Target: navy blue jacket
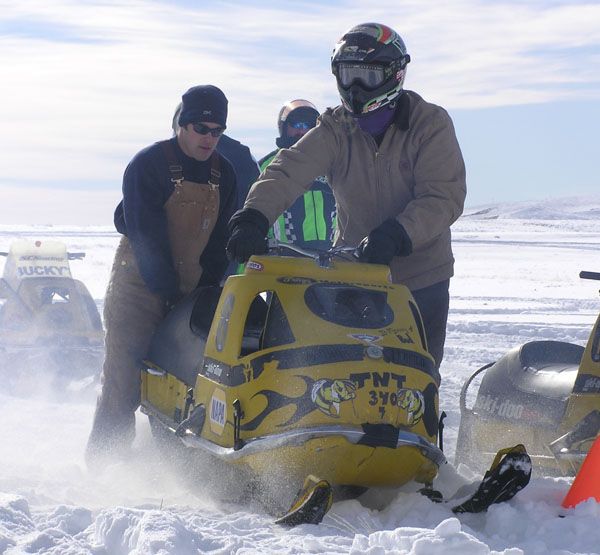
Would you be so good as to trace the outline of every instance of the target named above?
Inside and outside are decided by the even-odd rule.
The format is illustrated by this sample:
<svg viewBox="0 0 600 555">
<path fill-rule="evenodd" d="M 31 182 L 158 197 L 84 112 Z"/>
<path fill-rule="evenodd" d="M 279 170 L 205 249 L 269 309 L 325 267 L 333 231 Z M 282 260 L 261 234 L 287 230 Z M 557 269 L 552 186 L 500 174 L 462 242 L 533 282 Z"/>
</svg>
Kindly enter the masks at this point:
<svg viewBox="0 0 600 555">
<path fill-rule="evenodd" d="M 253 157 L 248 147 L 236 140 L 226 135 L 222 135 L 217 145 L 217 151 L 228 159 L 231 163 L 236 174 L 238 204 L 238 208 L 242 208 L 248 192 L 253 183 L 256 181 L 260 173 L 257 161 Z"/>
<path fill-rule="evenodd" d="M 176 273 L 173 265 L 168 235 L 166 212 L 164 206 L 174 189 L 165 155 L 159 143 L 155 143 L 136 154 L 127 167 L 123 179 L 123 199 L 115 209 L 114 220 L 116 230 L 128 237 L 137 260 L 141 275 L 149 290 L 168 300 L 176 298 L 179 294 Z M 220 168 L 221 174 L 219 191 L 220 197 L 219 216 L 207 245 L 200 258 L 203 272 L 199 285 L 218 285 L 228 264 L 225 247 L 228 236 L 227 224 L 237 206 L 237 193 L 235 173 L 230 163 L 221 155 Z M 183 169 L 184 178 L 189 181 L 207 184 L 210 177 L 210 161 L 200 162 L 184 154 L 175 137 L 170 140 L 174 147 L 176 155 Z"/>
<path fill-rule="evenodd" d="M 257 179 L 260 173 L 257 161 L 253 157 L 248 147 L 236 140 L 224 134 L 221 137 L 217 145 L 217 151 L 228 159 L 231 163 L 236 174 L 237 192 L 237 209 L 242 208 L 249 190 L 252 185 Z M 235 262 L 231 262 L 228 267 L 224 277 L 238 273 L 238 264 Z"/>
</svg>

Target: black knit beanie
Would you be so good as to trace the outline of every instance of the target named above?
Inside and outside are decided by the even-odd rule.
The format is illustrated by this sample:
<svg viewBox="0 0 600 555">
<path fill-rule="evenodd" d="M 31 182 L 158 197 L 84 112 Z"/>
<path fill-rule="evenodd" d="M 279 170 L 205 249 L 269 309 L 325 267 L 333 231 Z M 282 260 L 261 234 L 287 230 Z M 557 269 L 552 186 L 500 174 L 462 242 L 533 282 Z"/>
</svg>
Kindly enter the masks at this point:
<svg viewBox="0 0 600 555">
<path fill-rule="evenodd" d="M 207 122 L 216 123 L 224 127 L 226 126 L 227 113 L 228 107 L 228 101 L 225 95 L 218 87 L 211 85 L 200 85 L 190 88 L 182 97 L 182 106 L 178 121 L 180 126 L 184 126 L 190 123 Z"/>
</svg>

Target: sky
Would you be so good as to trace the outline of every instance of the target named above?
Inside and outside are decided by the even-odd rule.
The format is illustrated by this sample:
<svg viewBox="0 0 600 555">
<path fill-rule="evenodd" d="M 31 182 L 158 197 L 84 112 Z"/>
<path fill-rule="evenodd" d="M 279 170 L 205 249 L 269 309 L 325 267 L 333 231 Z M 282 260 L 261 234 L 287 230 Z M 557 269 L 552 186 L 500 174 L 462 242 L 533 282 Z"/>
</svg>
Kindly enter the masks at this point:
<svg viewBox="0 0 600 555">
<path fill-rule="evenodd" d="M 0 221 L 7 223 L 73 223 L 110 224 L 126 164 L 139 149 L 169 136 L 172 113 L 185 89 L 197 84 L 212 83 L 222 88 L 229 99 L 228 133 L 249 146 L 257 159 L 274 149 L 277 112 L 286 100 L 302 97 L 313 101 L 321 111 L 340 102 L 330 67 L 330 54 L 337 39 L 352 26 L 369 20 L 387 24 L 401 34 L 412 57 L 404 86 L 421 94 L 426 100 L 444 106 L 452 116 L 467 166 L 468 190 L 467 205 L 595 193 L 600 186 L 597 135 L 600 125 L 600 3 L 596 1 L 516 0 L 452 0 L 442 3 L 432 0 L 380 0 L 373 8 L 352 0 L 277 2 L 255 1 L 53 0 L 0 1 L 0 119 L 4 132 L 0 138 Z"/>
</svg>

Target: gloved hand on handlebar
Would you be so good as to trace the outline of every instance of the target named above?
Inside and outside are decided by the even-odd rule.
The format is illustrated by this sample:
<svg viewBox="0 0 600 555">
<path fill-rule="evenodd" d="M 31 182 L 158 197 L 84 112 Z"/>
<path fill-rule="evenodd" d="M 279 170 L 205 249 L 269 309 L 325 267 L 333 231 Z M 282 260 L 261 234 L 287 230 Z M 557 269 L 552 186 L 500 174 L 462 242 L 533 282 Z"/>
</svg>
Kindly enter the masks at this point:
<svg viewBox="0 0 600 555">
<path fill-rule="evenodd" d="M 269 229 L 269 223 L 267 219 L 259 210 L 249 208 L 239 210 L 233 215 L 228 224 L 230 235 L 226 248 L 227 255 L 230 260 L 245 263 L 253 254 L 266 254 L 268 246 L 266 237 Z"/>
<path fill-rule="evenodd" d="M 396 219 L 388 219 L 370 232 L 360 243 L 357 248 L 357 256 L 359 261 L 368 263 L 389 265 L 394 256 L 406 256 L 412 253 L 412 243 L 404 227 Z"/>
</svg>

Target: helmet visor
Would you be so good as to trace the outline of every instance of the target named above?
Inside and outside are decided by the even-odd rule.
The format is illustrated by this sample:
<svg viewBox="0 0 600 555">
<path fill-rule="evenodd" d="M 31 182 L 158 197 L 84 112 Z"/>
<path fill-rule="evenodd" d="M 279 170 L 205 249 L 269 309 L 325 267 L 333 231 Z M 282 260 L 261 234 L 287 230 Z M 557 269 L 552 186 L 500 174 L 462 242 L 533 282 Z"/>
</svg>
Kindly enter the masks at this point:
<svg viewBox="0 0 600 555">
<path fill-rule="evenodd" d="M 365 89 L 374 89 L 382 85 L 386 80 L 386 73 L 383 66 L 368 64 L 359 64 L 339 63 L 337 66 L 337 78 L 340 85 L 344 88 L 350 87 L 355 81 L 359 81 Z"/>
</svg>

